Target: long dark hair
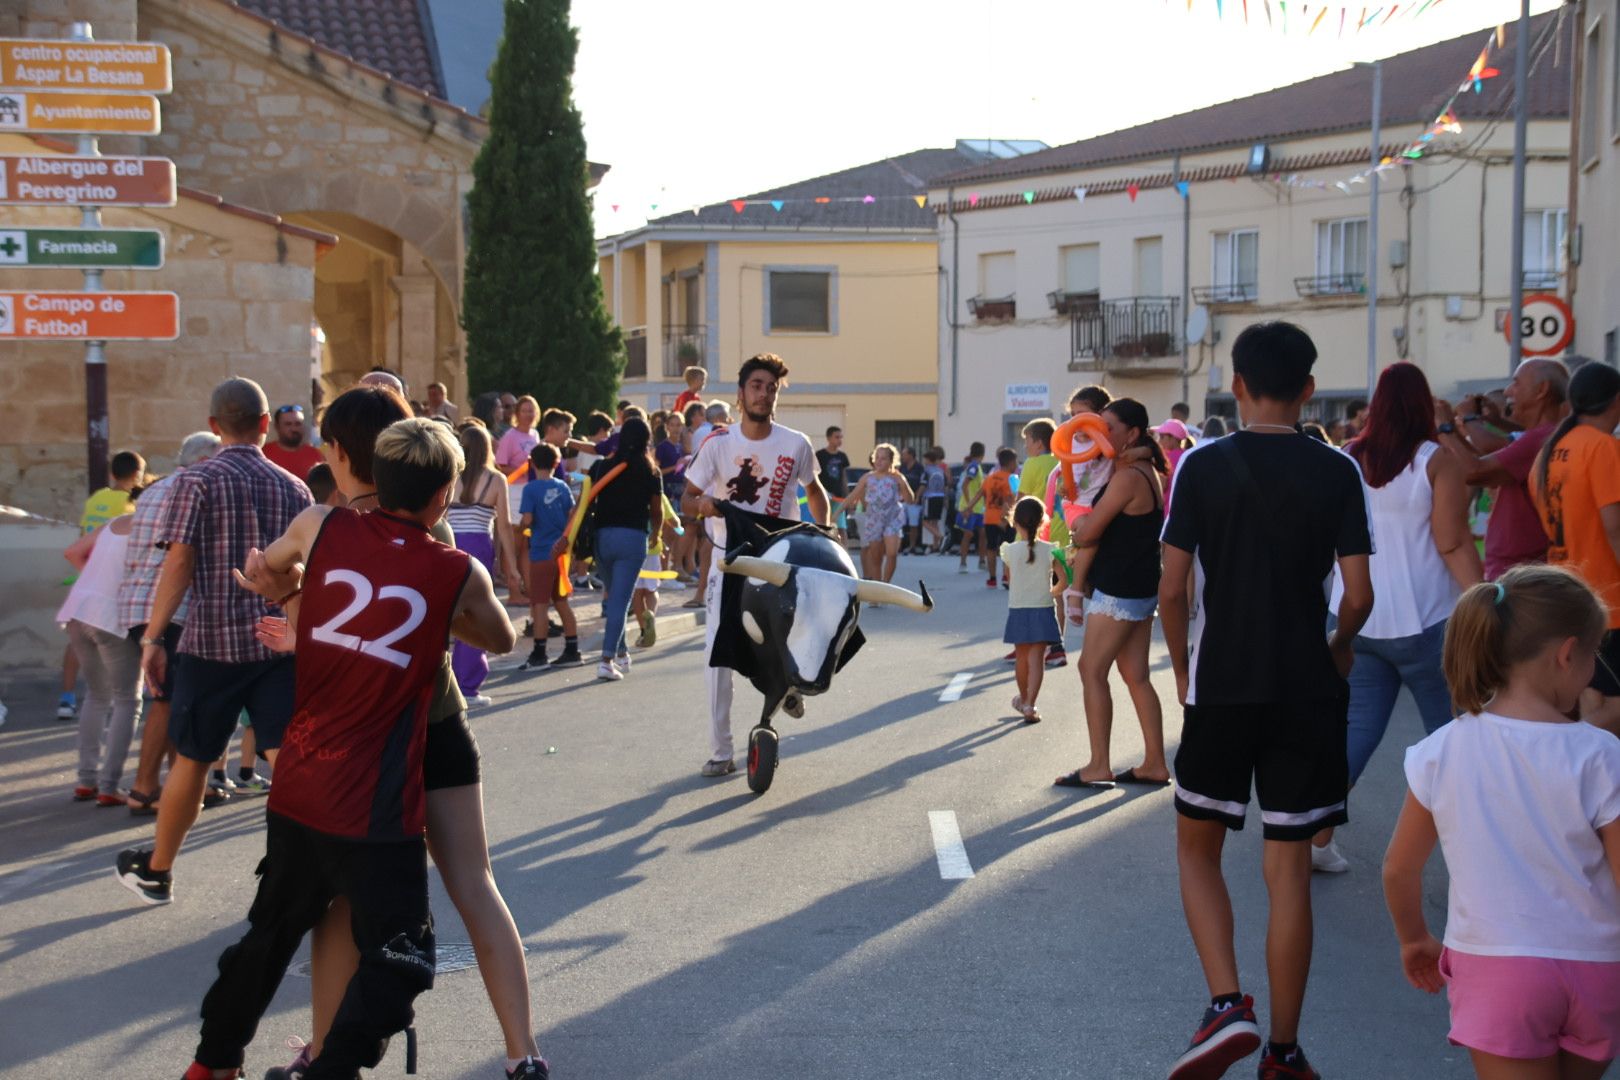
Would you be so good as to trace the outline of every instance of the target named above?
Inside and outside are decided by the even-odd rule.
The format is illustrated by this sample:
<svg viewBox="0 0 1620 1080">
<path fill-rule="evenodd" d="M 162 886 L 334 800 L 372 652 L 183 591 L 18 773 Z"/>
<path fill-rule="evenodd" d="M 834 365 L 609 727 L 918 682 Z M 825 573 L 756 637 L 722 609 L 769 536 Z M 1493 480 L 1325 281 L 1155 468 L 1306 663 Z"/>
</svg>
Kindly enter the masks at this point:
<svg viewBox="0 0 1620 1080">
<path fill-rule="evenodd" d="M 1040 499 L 1026 495 L 1019 498 L 1013 510 L 1013 520 L 1015 525 L 1023 529 L 1028 535 L 1026 562 L 1033 563 L 1035 556 L 1035 541 L 1046 516 L 1045 507 Z"/>
<path fill-rule="evenodd" d="M 1419 447 L 1437 438 L 1434 402 L 1429 383 L 1421 369 L 1408 361 L 1390 364 L 1380 375 L 1361 433 L 1345 446 L 1345 451 L 1359 462 L 1367 485 L 1375 489 L 1383 487 L 1410 466 Z"/>
<path fill-rule="evenodd" d="M 1149 431 L 1150 421 L 1147 409 L 1138 400 L 1122 397 L 1113 399 L 1102 411 L 1112 413 L 1125 427 L 1137 429 L 1140 433 L 1135 442 L 1126 447 L 1115 447 L 1116 453 L 1139 447 L 1145 448 L 1151 451 L 1151 463 L 1162 478 L 1168 476 L 1170 471 L 1169 461 L 1158 441 Z"/>
<path fill-rule="evenodd" d="M 1535 464 L 1538 488 L 1545 496 L 1550 458 L 1556 446 L 1576 425 L 1581 417 L 1599 415 L 1612 406 L 1616 398 L 1620 396 L 1620 373 L 1605 364 L 1587 363 L 1578 369 L 1570 379 L 1568 387 L 1568 401 L 1570 412 L 1553 431 L 1541 449 Z"/>
<path fill-rule="evenodd" d="M 629 471 L 645 470 L 655 476 L 660 473 L 650 449 L 651 439 L 651 429 L 647 421 L 638 416 L 628 416 L 620 429 L 617 447 L 610 461 L 610 465 L 626 463 Z"/>
</svg>

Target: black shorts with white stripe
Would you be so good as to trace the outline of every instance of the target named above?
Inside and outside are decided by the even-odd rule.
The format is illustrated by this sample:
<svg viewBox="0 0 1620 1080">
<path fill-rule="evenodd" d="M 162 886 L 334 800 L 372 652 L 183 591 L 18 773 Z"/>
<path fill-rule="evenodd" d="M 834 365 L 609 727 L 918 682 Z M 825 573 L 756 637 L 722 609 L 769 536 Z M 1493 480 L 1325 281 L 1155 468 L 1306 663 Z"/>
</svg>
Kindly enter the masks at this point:
<svg viewBox="0 0 1620 1080">
<path fill-rule="evenodd" d="M 1181 743 L 1175 759 L 1175 803 L 1178 813 L 1192 819 L 1220 821 L 1232 830 L 1242 829 L 1252 787 L 1260 803 L 1264 837 L 1269 840 L 1292 841 L 1307 840 L 1319 830 L 1348 823 L 1347 696 L 1286 704 L 1186 706 Z"/>
</svg>

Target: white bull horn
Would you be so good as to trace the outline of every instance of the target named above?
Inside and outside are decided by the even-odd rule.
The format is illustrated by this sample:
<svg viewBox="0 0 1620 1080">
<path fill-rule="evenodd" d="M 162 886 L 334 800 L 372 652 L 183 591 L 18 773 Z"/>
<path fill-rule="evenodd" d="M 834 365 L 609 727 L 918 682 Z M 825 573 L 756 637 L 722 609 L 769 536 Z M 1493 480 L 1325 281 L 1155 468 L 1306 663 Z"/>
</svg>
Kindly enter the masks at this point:
<svg viewBox="0 0 1620 1080">
<path fill-rule="evenodd" d="M 890 604 L 923 613 L 931 611 L 933 604 L 924 587 L 924 596 L 890 583 L 862 579 L 857 586 L 855 593 L 856 598 L 865 603 L 875 603 Z"/>
<path fill-rule="evenodd" d="M 787 585 L 792 569 L 785 563 L 750 556 L 739 556 L 729 561 L 721 561 L 720 568 L 723 572 L 741 575 L 757 579 L 781 587 Z"/>
</svg>

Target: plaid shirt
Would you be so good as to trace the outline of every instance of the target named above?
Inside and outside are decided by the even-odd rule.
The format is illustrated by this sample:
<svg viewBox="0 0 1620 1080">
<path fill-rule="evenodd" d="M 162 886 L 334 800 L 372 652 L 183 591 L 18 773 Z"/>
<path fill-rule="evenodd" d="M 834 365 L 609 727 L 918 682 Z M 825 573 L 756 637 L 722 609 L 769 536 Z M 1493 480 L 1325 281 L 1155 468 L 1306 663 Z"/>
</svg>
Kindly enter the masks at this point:
<svg viewBox="0 0 1620 1080">
<path fill-rule="evenodd" d="M 253 628 L 258 618 L 270 611 L 269 603 L 235 583 L 231 570 L 241 568 L 250 548 L 265 549 L 285 532 L 295 516 L 314 502 L 304 483 L 268 461 L 256 445 L 224 445 L 215 455 L 178 473 L 167 496 L 157 542 L 189 544 L 196 554 L 191 591 L 191 607 L 177 651 L 217 662 L 240 663 L 271 659 L 273 654 L 257 642 Z"/>
<path fill-rule="evenodd" d="M 178 472 L 163 478 L 144 490 L 135 505 L 127 547 L 124 577 L 119 587 L 117 612 L 119 622 L 126 630 L 146 624 L 150 619 L 155 597 L 155 586 L 166 552 L 158 543 L 157 538 L 167 500 Z M 182 598 L 172 621 L 183 626 L 188 614 L 190 590 Z"/>
</svg>

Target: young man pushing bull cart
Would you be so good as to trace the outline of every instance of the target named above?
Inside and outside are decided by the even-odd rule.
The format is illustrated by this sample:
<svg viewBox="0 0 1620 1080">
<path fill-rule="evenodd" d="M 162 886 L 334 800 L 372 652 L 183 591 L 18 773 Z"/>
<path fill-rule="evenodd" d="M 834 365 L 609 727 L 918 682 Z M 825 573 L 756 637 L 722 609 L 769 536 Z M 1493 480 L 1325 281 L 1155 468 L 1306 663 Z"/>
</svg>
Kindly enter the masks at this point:
<svg viewBox="0 0 1620 1080">
<path fill-rule="evenodd" d="M 705 777 L 722 777 L 736 771 L 730 713 L 733 697 L 733 670 L 747 674 L 766 697 L 761 721 L 750 734 L 748 768 L 749 787 L 762 792 L 770 786 L 777 760 L 777 739 L 768 722 L 779 706 L 801 717 L 804 695 L 821 693 L 862 643 L 857 623 L 859 602 L 883 602 L 925 611 L 932 607 L 928 598 L 882 582 L 859 581 L 849 556 L 828 531 L 829 501 L 817 478 L 817 464 L 810 440 L 802 433 L 773 421 L 778 394 L 787 384 L 788 366 L 774 354 L 758 354 L 742 364 L 738 378 L 741 422 L 704 442 L 688 469 L 682 512 L 701 518 L 717 551 L 707 584 L 706 654 L 711 754 L 700 770 Z M 798 521 L 797 491 L 802 484 L 815 525 Z"/>
</svg>

